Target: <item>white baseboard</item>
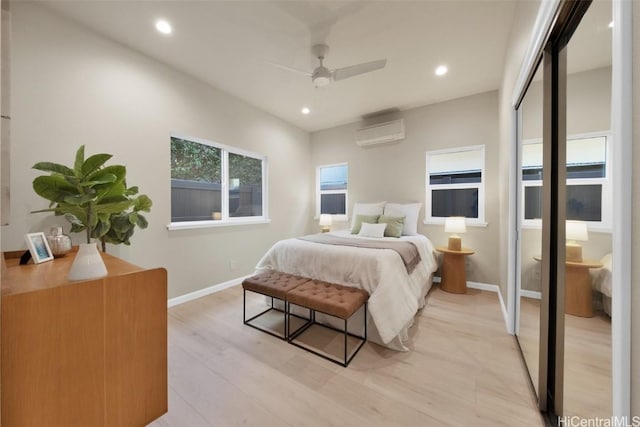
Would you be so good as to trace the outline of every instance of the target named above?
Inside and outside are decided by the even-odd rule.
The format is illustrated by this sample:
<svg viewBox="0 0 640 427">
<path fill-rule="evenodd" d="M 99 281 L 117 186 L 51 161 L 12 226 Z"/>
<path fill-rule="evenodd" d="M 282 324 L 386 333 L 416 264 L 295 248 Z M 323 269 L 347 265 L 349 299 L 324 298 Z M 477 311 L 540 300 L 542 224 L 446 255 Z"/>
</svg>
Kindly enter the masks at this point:
<svg viewBox="0 0 640 427">
<path fill-rule="evenodd" d="M 499 287 L 498 285 L 489 284 L 467 281 L 467 287 L 497 293 L 499 300 L 505 324 L 507 331 L 509 331 L 509 319 L 508 312 Z"/>
<path fill-rule="evenodd" d="M 523 296 L 529 298 L 541 300 L 541 292 L 539 291 L 534 291 L 522 289 L 520 291 L 520 296 Z"/>
<path fill-rule="evenodd" d="M 251 276 L 252 275 L 249 275 L 234 279 L 202 289 L 170 299 L 168 301 L 168 307 L 170 307 L 191 301 L 198 298 L 214 293 L 218 292 L 231 287 L 241 284 L 243 280 Z"/>
<path fill-rule="evenodd" d="M 469 288 L 482 290 L 499 293 L 499 286 L 497 285 L 483 283 L 477 282 L 467 281 L 467 287 Z"/>
</svg>

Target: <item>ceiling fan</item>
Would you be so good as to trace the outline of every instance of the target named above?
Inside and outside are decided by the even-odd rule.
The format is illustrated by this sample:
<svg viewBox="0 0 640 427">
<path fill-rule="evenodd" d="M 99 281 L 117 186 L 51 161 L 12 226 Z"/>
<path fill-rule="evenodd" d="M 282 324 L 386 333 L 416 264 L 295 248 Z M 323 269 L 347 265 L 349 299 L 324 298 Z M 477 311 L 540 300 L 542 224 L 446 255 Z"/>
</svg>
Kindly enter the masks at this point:
<svg viewBox="0 0 640 427">
<path fill-rule="evenodd" d="M 277 63 L 267 62 L 270 64 L 285 70 L 303 74 L 311 78 L 316 87 L 323 87 L 328 85 L 332 80 L 337 81 L 384 68 L 386 64 L 387 60 L 385 59 L 368 62 L 340 68 L 334 69 L 329 69 L 324 66 L 323 62 L 329 51 L 329 46 L 325 44 L 317 44 L 312 47 L 311 51 L 314 57 L 318 58 L 320 65 L 311 72 L 301 70 Z"/>
</svg>

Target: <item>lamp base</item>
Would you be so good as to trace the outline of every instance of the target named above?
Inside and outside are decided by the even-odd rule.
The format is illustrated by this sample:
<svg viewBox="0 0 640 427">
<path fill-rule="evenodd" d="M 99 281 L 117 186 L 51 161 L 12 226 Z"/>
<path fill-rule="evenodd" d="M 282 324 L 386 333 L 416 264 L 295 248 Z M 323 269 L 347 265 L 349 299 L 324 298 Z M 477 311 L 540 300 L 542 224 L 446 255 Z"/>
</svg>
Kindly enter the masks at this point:
<svg viewBox="0 0 640 427">
<path fill-rule="evenodd" d="M 582 246 L 578 244 L 572 243 L 567 243 L 566 246 L 566 261 L 573 262 L 583 262 L 582 253 Z"/>
<path fill-rule="evenodd" d="M 321 231 L 322 233 L 326 233 L 330 231 L 330 227 L 326 226 L 324 226 L 321 229 Z"/>
<path fill-rule="evenodd" d="M 448 249 L 454 251 L 460 251 L 462 247 L 461 246 L 461 237 L 457 236 L 450 236 L 448 242 Z"/>
</svg>

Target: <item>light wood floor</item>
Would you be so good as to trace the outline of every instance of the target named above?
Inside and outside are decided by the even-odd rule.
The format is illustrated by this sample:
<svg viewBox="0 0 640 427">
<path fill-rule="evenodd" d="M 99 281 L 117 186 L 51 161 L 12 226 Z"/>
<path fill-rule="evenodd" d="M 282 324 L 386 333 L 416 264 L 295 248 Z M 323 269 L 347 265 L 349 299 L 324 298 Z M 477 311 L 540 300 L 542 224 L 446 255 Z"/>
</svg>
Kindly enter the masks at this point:
<svg viewBox="0 0 640 427">
<path fill-rule="evenodd" d="M 612 413 L 611 331 L 611 319 L 603 311 L 596 311 L 591 319 L 565 314 L 564 414 L 568 416 L 578 416 L 582 418 L 609 418 Z M 538 353 L 540 300 L 528 298 L 521 298 L 520 328 L 519 339 L 528 364 L 536 381 L 538 373 Z"/>
<path fill-rule="evenodd" d="M 514 338 L 507 334 L 496 294 L 471 289 L 464 295 L 447 294 L 435 286 L 429 296 L 427 305 L 417 316 L 411 331 L 411 352 L 395 352 L 368 342 L 346 369 L 242 324 L 242 289 L 236 287 L 169 309 L 169 413 L 150 425 L 183 427 L 214 426 L 468 426 L 542 426 L 541 419 L 533 401 Z"/>
<path fill-rule="evenodd" d="M 533 381 L 533 385 L 537 393 L 539 370 L 539 355 L 540 325 L 540 300 L 522 297 L 520 300 L 520 319 L 518 335 L 519 342 L 531 377 Z"/>
</svg>

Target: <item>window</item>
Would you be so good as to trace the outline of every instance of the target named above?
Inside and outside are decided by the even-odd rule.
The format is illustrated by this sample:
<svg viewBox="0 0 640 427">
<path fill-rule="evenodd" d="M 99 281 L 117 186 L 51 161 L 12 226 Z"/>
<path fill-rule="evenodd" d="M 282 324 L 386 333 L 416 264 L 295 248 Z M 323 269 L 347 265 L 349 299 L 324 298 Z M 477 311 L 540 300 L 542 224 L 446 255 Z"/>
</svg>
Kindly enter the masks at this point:
<svg viewBox="0 0 640 427">
<path fill-rule="evenodd" d="M 197 138 L 172 135 L 171 140 L 171 224 L 169 228 L 185 228 L 190 225 L 205 226 L 265 220 L 267 216 L 265 202 L 267 158 L 263 156 Z"/>
<path fill-rule="evenodd" d="M 348 183 L 348 163 L 339 164 L 318 166 L 316 175 L 317 187 L 316 210 L 316 215 L 325 214 L 333 214 L 335 219 L 347 219 L 347 205 L 348 199 L 347 195 Z"/>
<path fill-rule="evenodd" d="M 251 217 L 262 216 L 262 159 L 252 157 L 229 152 L 228 156 L 229 162 L 229 190 L 228 194 L 229 200 L 229 217 Z"/>
<path fill-rule="evenodd" d="M 444 150 L 430 151 L 426 153 L 426 201 L 427 209 L 425 223 L 442 223 L 446 217 L 455 216 L 462 216 L 467 218 L 467 223 L 484 224 L 484 145 Z"/>
<path fill-rule="evenodd" d="M 569 137 L 567 144 L 567 198 L 566 215 L 568 220 L 578 220 L 585 221 L 592 227 L 599 227 L 606 228 L 610 226 L 610 213 L 607 208 L 610 204 L 611 198 L 608 177 L 610 167 L 607 154 L 608 146 L 607 141 L 609 136 L 602 134 L 585 137 Z M 540 219 L 542 215 L 542 142 L 538 140 L 523 143 L 522 153 L 523 213 L 523 225 L 540 226 Z"/>
</svg>

